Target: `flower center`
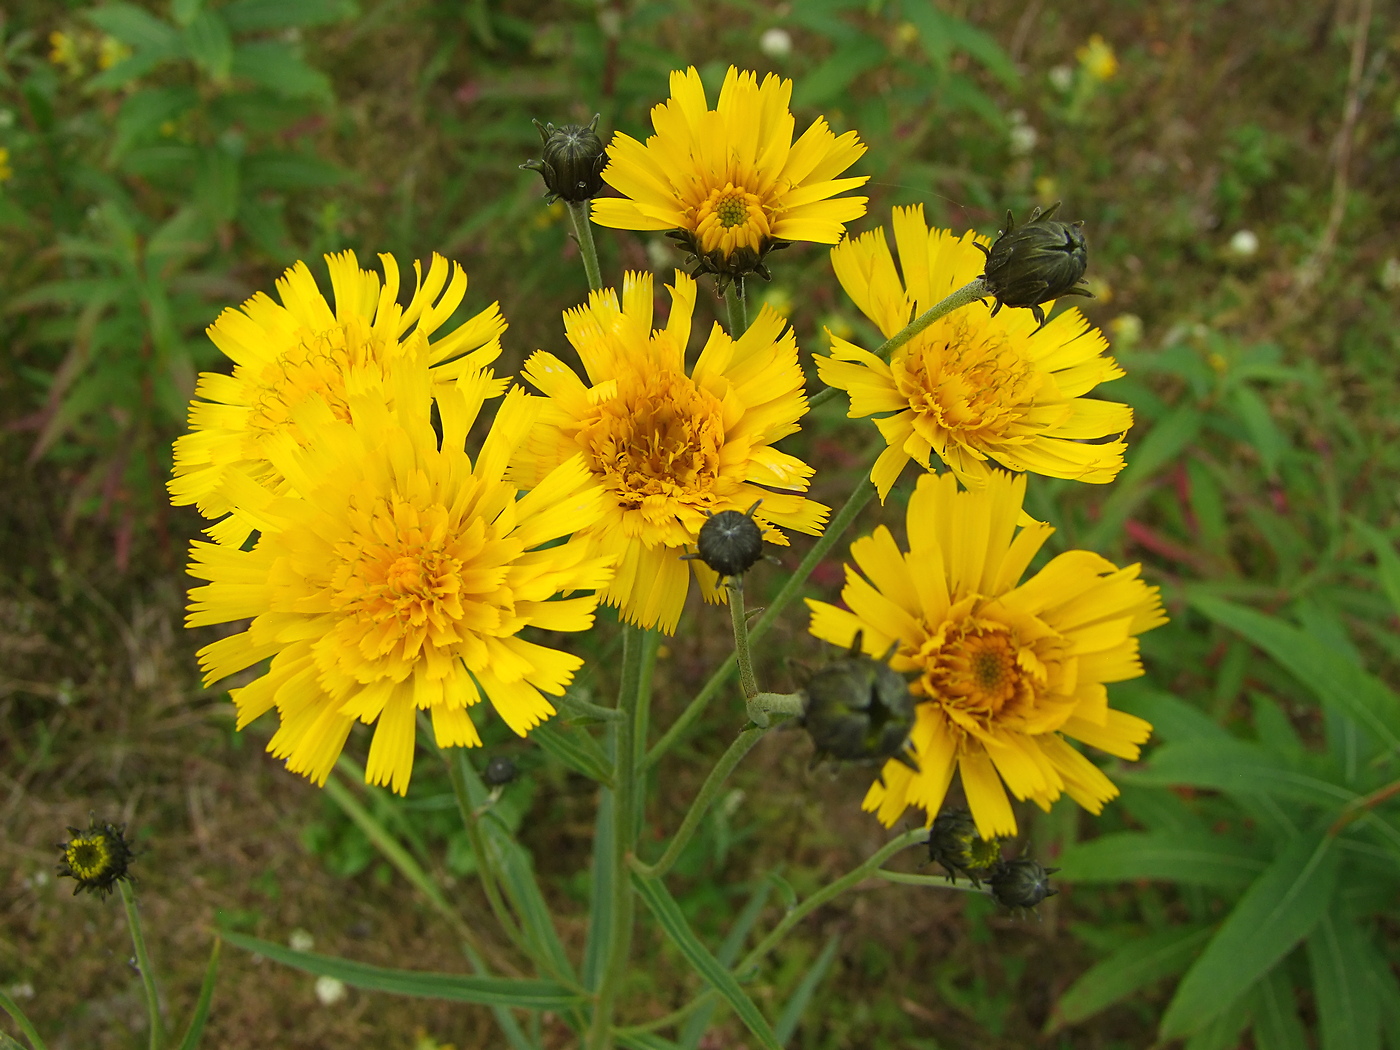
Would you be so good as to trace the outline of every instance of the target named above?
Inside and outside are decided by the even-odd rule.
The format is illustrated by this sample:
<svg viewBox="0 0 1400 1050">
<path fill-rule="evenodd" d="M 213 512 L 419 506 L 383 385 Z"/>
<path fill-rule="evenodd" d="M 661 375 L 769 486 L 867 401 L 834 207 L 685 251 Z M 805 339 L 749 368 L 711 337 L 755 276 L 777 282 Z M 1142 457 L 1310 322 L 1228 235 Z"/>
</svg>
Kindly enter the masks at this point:
<svg viewBox="0 0 1400 1050">
<path fill-rule="evenodd" d="M 727 182 L 723 189 L 714 189 L 695 211 L 695 231 L 703 253 L 718 251 L 726 258 L 738 250 L 746 248 L 759 253 L 765 241 L 771 238 L 771 226 L 761 198 L 757 195 Z"/>
<path fill-rule="evenodd" d="M 721 454 L 724 443 L 722 403 L 683 374 L 660 370 L 649 375 L 633 374 L 618 380 L 618 394 L 600 407 L 600 415 L 586 426 L 581 436 L 594 461 L 594 468 L 625 509 L 649 508 L 672 513 L 671 501 L 681 501 L 696 508 L 708 506 L 721 469 Z"/>
<path fill-rule="evenodd" d="M 1019 706 L 1018 700 L 1033 700 L 1032 686 L 1023 673 L 1018 661 L 1019 645 L 1008 628 L 998 623 L 968 618 L 946 632 L 942 646 L 928 675 L 933 692 L 944 704 L 959 708 L 971 714 L 996 718 L 1008 705 Z"/>
<path fill-rule="evenodd" d="M 257 387 L 249 419 L 250 429 L 265 434 L 280 431 L 289 424 L 296 408 L 313 396 L 321 396 L 339 419 L 349 422 L 350 414 L 345 395 L 345 373 L 353 367 L 380 360 L 384 348 L 359 317 L 345 324 L 317 332 L 302 328 L 296 335 L 297 342 L 265 366 L 255 381 Z"/>
<path fill-rule="evenodd" d="M 964 443 L 986 440 L 1005 440 L 1032 405 L 1042 378 L 1030 362 L 1008 345 L 1004 335 L 994 331 L 977 331 L 964 318 L 949 318 L 918 346 L 891 363 L 897 388 L 917 414 L 953 440 Z"/>
<path fill-rule="evenodd" d="M 76 838 L 69 843 L 65 852 L 65 859 L 76 877 L 86 880 L 98 877 L 107 869 L 110 861 L 110 853 L 104 837 Z"/>
<path fill-rule="evenodd" d="M 478 518 L 462 526 L 441 503 L 420 507 L 398 496 L 376 499 L 368 512 L 351 510 L 351 537 L 335 548 L 343 561 L 330 572 L 329 604 L 344 616 L 338 629 L 340 643 L 355 645 L 364 658 L 392 657 L 413 661 L 426 644 L 450 649 L 472 631 L 499 625 L 502 611 L 485 602 L 486 593 L 499 593 L 505 571 L 495 558 L 492 565 L 481 566 L 479 555 L 493 545 L 485 543 L 484 525 Z"/>
</svg>

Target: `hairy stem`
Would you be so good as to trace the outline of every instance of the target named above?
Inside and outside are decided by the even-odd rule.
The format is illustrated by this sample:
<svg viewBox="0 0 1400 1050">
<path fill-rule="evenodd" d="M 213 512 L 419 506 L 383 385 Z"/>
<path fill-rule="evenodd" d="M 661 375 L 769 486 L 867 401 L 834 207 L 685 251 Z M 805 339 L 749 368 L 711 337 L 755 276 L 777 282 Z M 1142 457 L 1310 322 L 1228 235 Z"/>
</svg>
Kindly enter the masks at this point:
<svg viewBox="0 0 1400 1050">
<path fill-rule="evenodd" d="M 141 976 L 149 1017 L 149 1050 L 160 1050 L 164 1035 L 159 1006 L 159 1001 L 154 972 L 148 953 L 133 891 L 127 881 L 119 881 L 118 885 L 124 905 L 137 965 Z"/>
<path fill-rule="evenodd" d="M 591 213 L 591 205 L 589 201 L 565 202 L 567 207 L 584 266 L 590 290 L 599 291 L 603 287 L 596 246 L 592 232 Z"/>
</svg>

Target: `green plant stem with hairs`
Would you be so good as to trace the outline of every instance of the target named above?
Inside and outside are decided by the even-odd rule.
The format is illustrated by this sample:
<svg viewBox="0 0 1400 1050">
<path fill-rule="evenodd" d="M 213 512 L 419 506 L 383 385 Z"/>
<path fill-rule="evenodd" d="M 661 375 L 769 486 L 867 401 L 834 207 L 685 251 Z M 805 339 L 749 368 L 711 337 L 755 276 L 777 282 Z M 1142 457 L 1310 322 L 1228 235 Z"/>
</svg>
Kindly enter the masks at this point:
<svg viewBox="0 0 1400 1050">
<path fill-rule="evenodd" d="M 589 201 L 575 202 L 565 201 L 580 252 L 589 286 L 591 291 L 600 291 L 603 287 L 596 246 L 592 231 L 591 212 L 591 205 Z"/>
<path fill-rule="evenodd" d="M 724 295 L 727 314 L 729 331 L 732 338 L 739 339 L 748 329 L 748 312 L 744 277 L 735 277 L 730 282 Z"/>
<path fill-rule="evenodd" d="M 27 1017 L 15 1002 L 4 990 L 0 988 L 0 1007 L 7 1012 L 19 1028 L 22 1034 L 30 1043 L 33 1050 L 47 1050 L 47 1046 Z"/>
<path fill-rule="evenodd" d="M 119 881 L 118 886 L 125 910 L 137 965 L 141 976 L 149 1018 L 149 1050 L 161 1050 L 164 1040 L 164 1030 L 159 1007 L 159 997 L 153 969 L 146 945 L 133 891 L 126 881 Z"/>
<path fill-rule="evenodd" d="M 980 277 L 959 288 L 890 337 L 874 351 L 875 356 L 887 362 L 893 352 L 936 321 L 956 310 L 983 299 L 991 293 L 985 281 Z M 840 388 L 828 387 L 810 398 L 810 406 L 815 407 L 836 396 Z"/>
</svg>

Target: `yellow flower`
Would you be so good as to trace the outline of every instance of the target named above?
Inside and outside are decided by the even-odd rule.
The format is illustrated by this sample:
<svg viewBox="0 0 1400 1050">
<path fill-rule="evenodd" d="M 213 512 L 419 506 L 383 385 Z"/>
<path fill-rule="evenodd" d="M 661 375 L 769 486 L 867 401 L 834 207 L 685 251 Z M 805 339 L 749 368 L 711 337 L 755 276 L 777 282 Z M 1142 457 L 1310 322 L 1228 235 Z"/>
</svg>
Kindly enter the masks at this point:
<svg viewBox="0 0 1400 1050">
<path fill-rule="evenodd" d="M 71 76 L 80 76 L 84 70 L 75 39 L 69 34 L 58 29 L 49 34 L 50 51 L 48 58 L 51 64 L 64 67 Z"/>
<path fill-rule="evenodd" d="M 1098 33 L 1091 35 L 1087 44 L 1077 49 L 1076 57 L 1087 74 L 1094 79 L 1103 82 L 1110 80 L 1117 74 L 1119 64 L 1112 46 Z"/>
<path fill-rule="evenodd" d="M 195 504 L 204 516 L 218 519 L 233 509 L 228 488 L 247 478 L 278 492 L 285 490 L 285 480 L 271 464 L 268 451 L 287 432 L 301 440 L 295 420 L 297 406 L 311 398 L 325 398 L 342 419 L 348 418 L 344 392 L 350 374 L 364 372 L 367 381 L 382 380 L 391 361 L 422 355 L 433 365 L 434 388 L 492 362 L 500 353 L 499 337 L 506 325 L 495 303 L 433 343 L 428 339 L 460 306 L 468 281 L 461 267 L 434 254 L 426 279 L 415 261 L 416 290 L 407 308 L 398 304 L 399 270 L 392 255 L 380 254 L 385 277 L 360 269 L 353 251 L 326 256 L 336 304 L 333 312 L 304 262 L 289 268 L 276 283 L 282 306 L 260 291 L 237 309 L 225 309 L 207 331 L 212 341 L 234 362 L 233 374 L 202 373 L 189 412 L 190 432 L 174 442 L 174 478 L 168 483 L 174 505 Z M 244 520 L 230 516 L 207 530 L 220 543 L 241 547 L 251 531 Z"/>
<path fill-rule="evenodd" d="M 710 110 L 700 78 L 694 67 L 671 73 L 671 99 L 652 109 L 653 134 L 645 144 L 617 132 L 608 148 L 609 163 L 602 177 L 625 197 L 594 199 L 593 218 L 600 225 L 621 229 L 681 231 L 681 243 L 698 258 L 699 271 L 736 275 L 763 271 L 762 256 L 778 241 L 838 242 L 847 223 L 865 214 L 867 197 L 834 197 L 867 182 L 868 176 L 836 179 L 866 151 L 854 131 L 836 137 L 821 117 L 794 143 L 794 118 L 788 108 L 793 83 L 769 73 L 759 85 L 756 74 L 729 68 L 715 110 Z"/>
<path fill-rule="evenodd" d="M 846 647 L 860 631 L 865 653 L 881 658 L 897 642 L 892 669 L 915 676 L 911 688 L 918 699 L 912 740 L 919 771 L 891 759 L 863 802 L 889 827 L 909 805 L 923 807 L 930 823 L 939 811 L 955 769 L 958 773 L 982 838 L 1014 835 L 1017 825 L 1002 783 L 1019 799 L 1031 799 L 1044 810 L 1064 792 L 1094 814 L 1119 792 L 1105 775 L 1063 739 L 1070 736 L 1121 758 L 1135 759 L 1151 728 L 1145 720 L 1109 708 L 1105 684 L 1142 675 L 1136 635 L 1165 622 L 1157 590 L 1138 579 L 1139 565 L 1120 570 L 1099 555 L 1079 549 L 1060 554 L 1029 580 L 1019 582 L 1029 562 L 1054 529 L 1035 521 L 1017 531 L 1026 480 L 994 470 L 981 490 L 961 493 L 952 475 L 920 477 L 907 509 L 908 552 L 901 552 L 886 527 L 852 544 L 851 555 L 860 572 L 847 566 L 842 608 L 811 600 L 811 634 Z"/>
<path fill-rule="evenodd" d="M 405 794 L 413 765 L 417 710 L 430 712 L 438 746 L 477 746 L 481 741 L 466 709 L 485 696 L 514 732 L 523 735 L 555 711 L 543 694 L 562 695 L 581 659 L 517 637 L 523 628 L 578 632 L 592 626 L 596 594 L 551 601 L 558 593 L 600 587 L 611 577 L 612 568 L 578 540 L 549 544 L 600 518 L 604 497 L 578 457 L 562 464 L 522 498 L 503 478 L 510 452 L 534 423 L 538 405 L 518 388 L 508 395 L 474 463 L 464 448 L 479 411 L 495 384 L 486 370 L 464 373 L 456 383 L 436 383 L 422 358 L 394 362 L 381 379 L 363 372 L 349 378 L 340 405 L 315 396 L 297 404 L 291 415 L 303 442 L 287 430 L 266 444 L 269 463 L 301 496 L 274 493 L 246 478 L 236 486 L 237 514 L 262 532 L 252 551 L 195 541 L 189 572 L 210 583 L 191 590 L 189 627 L 253 619 L 245 631 L 206 646 L 199 654 L 207 685 L 272 656 L 268 670 L 246 687 L 231 690 L 240 729 L 275 705 L 281 722 L 267 749 L 293 770 L 323 785 L 355 720 L 376 725 L 366 768 L 367 780 Z M 438 409 L 441 443 L 434 428 L 433 401 Z"/>
<path fill-rule="evenodd" d="M 1074 309 L 1063 311 L 1038 330 L 1028 310 L 1002 310 L 995 316 L 976 303 L 945 316 L 894 352 L 890 363 L 831 333 L 832 355 L 815 359 L 821 380 L 850 393 L 849 417 L 873 416 L 888 445 L 870 475 L 883 501 L 908 459 L 927 470 L 937 455 L 969 489 L 984 485 L 993 460 L 1012 470 L 1095 483 L 1112 482 L 1124 465 L 1125 433 L 1133 422 L 1129 406 L 1082 397 L 1099 383 L 1121 377 L 1124 371 L 1105 352 L 1108 342 Z M 921 207 L 893 209 L 893 228 L 904 278 L 900 280 L 882 228 L 845 241 L 832 250 L 833 269 L 847 294 L 886 337 L 983 272 L 986 260 L 971 231 L 961 237 L 925 226 Z"/>
<path fill-rule="evenodd" d="M 10 155 L 8 148 L 0 147 L 0 183 L 7 181 L 13 177 L 13 170 L 9 163 Z"/>
<path fill-rule="evenodd" d="M 698 560 L 680 561 L 680 555 L 693 546 L 708 511 L 745 510 L 762 499 L 755 517 L 769 542 L 788 543 L 776 525 L 818 534 L 829 509 L 804 497 L 813 471 L 805 463 L 771 446 L 796 430 L 807 405 L 794 335 L 779 315 L 767 307 L 737 342 L 715 325 L 689 376 L 684 367 L 697 286 L 692 279 L 677 271 L 667 327 L 652 331 L 652 275 L 626 273 L 620 301 L 612 288 L 592 294 L 587 305 L 564 313 L 566 335 L 583 362 L 586 380 L 554 355 L 540 350 L 529 358 L 521 374 L 548 398 L 539 424 L 513 458 L 511 480 L 530 489 L 550 470 L 579 453 L 608 493 L 608 510 L 586 534 L 596 553 L 618 557 L 617 576 L 601 597 L 632 623 L 673 633 L 686 597 L 692 570 L 707 601 L 720 601 L 715 573 Z"/>
</svg>

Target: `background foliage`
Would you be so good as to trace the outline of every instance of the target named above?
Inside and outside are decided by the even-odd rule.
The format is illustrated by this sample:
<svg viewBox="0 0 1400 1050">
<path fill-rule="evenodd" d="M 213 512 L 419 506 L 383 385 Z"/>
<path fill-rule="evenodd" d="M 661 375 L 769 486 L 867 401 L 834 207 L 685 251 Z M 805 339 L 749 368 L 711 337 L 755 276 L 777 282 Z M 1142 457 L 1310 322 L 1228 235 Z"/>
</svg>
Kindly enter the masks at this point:
<svg viewBox="0 0 1400 1050">
<path fill-rule="evenodd" d="M 0 614 L 1 898 L 0 977 L 45 1029 L 83 1046 L 127 1046 L 140 1002 L 115 909 L 71 899 L 50 879 L 53 842 L 92 807 L 127 820 L 146 850 L 138 868 L 156 957 L 187 1001 L 199 983 L 208 928 L 216 922 L 278 941 L 303 928 L 326 950 L 376 963 L 461 968 L 451 937 L 336 806 L 259 754 L 266 733 L 233 734 L 226 702 L 200 692 L 180 618 L 182 546 L 197 523 L 163 505 L 163 480 L 195 372 L 217 361 L 203 326 L 291 263 L 342 248 L 459 258 L 472 276 L 464 313 L 498 299 L 511 325 L 503 368 L 561 340 L 557 312 L 585 294 L 562 212 L 542 207 L 537 177 L 516 169 L 539 145 L 529 117 L 642 133 L 670 69 L 694 62 L 713 85 L 729 62 L 793 77 L 800 122 L 819 112 L 867 141 L 874 227 L 895 203 L 923 202 L 933 222 L 994 232 L 1002 212 L 1055 201 L 1088 223 L 1097 298 L 1083 308 L 1109 335 L 1130 376 L 1104 391 L 1136 408 L 1127 472 L 1109 489 L 1037 483 L 1031 510 L 1061 527 L 1052 543 L 1095 548 L 1163 583 L 1173 623 L 1143 638 L 1150 677 L 1121 690 L 1124 705 L 1156 723 L 1159 743 L 1100 822 L 1063 807 L 1033 824 L 1037 850 L 1061 854 L 1067 891 L 1028 923 L 993 914 L 979 901 L 898 886 L 871 887 L 824 910 L 748 991 L 775 1018 L 796 992 L 811 1000 L 794 1045 L 817 1047 L 1142 1047 L 1156 1030 L 1197 1050 L 1241 1046 L 1351 1050 L 1400 1046 L 1396 961 L 1397 748 L 1400 587 L 1396 502 L 1400 260 L 1388 231 L 1400 224 L 1400 28 L 1391 9 L 1358 0 L 1311 8 L 1277 2 L 1047 5 L 809 0 L 781 6 L 740 2 L 361 0 L 184 0 L 96 5 L 15 0 L 0 17 L 0 411 L 4 432 Z M 682 863 L 678 907 L 711 944 L 855 861 L 881 837 L 856 807 L 864 777 L 810 774 L 804 745 L 781 735 L 761 746 Z M 489 1012 L 363 994 L 320 1008 L 305 976 L 229 952 L 208 1039 L 281 1045 L 488 1046 Z M 591 784 L 498 736 L 528 772 L 507 798 L 551 903 L 576 914 L 586 886 Z M 821 249 L 785 251 L 764 297 L 791 312 L 804 350 L 863 323 L 836 290 Z M 450 790 L 424 775 L 406 805 L 360 796 L 472 903 L 470 848 L 450 838 Z M 657 674 L 673 708 L 725 651 L 724 626 L 700 612 L 670 647 Z M 846 427 L 833 403 L 803 433 L 820 484 L 844 493 L 873 430 Z M 653 932 L 631 990 L 669 1003 L 687 992 L 682 961 Z M 605 274 L 676 264 L 660 237 L 600 235 Z M 680 761 L 662 782 L 657 836 L 693 793 L 703 762 Z M 734 713 L 714 711 L 691 746 L 697 757 L 719 750 Z M 779 681 L 784 657 L 817 653 L 795 622 L 769 652 Z M 717 1014 L 719 1046 L 741 1030 Z M 560 931 L 573 948 L 582 920 Z"/>
</svg>

